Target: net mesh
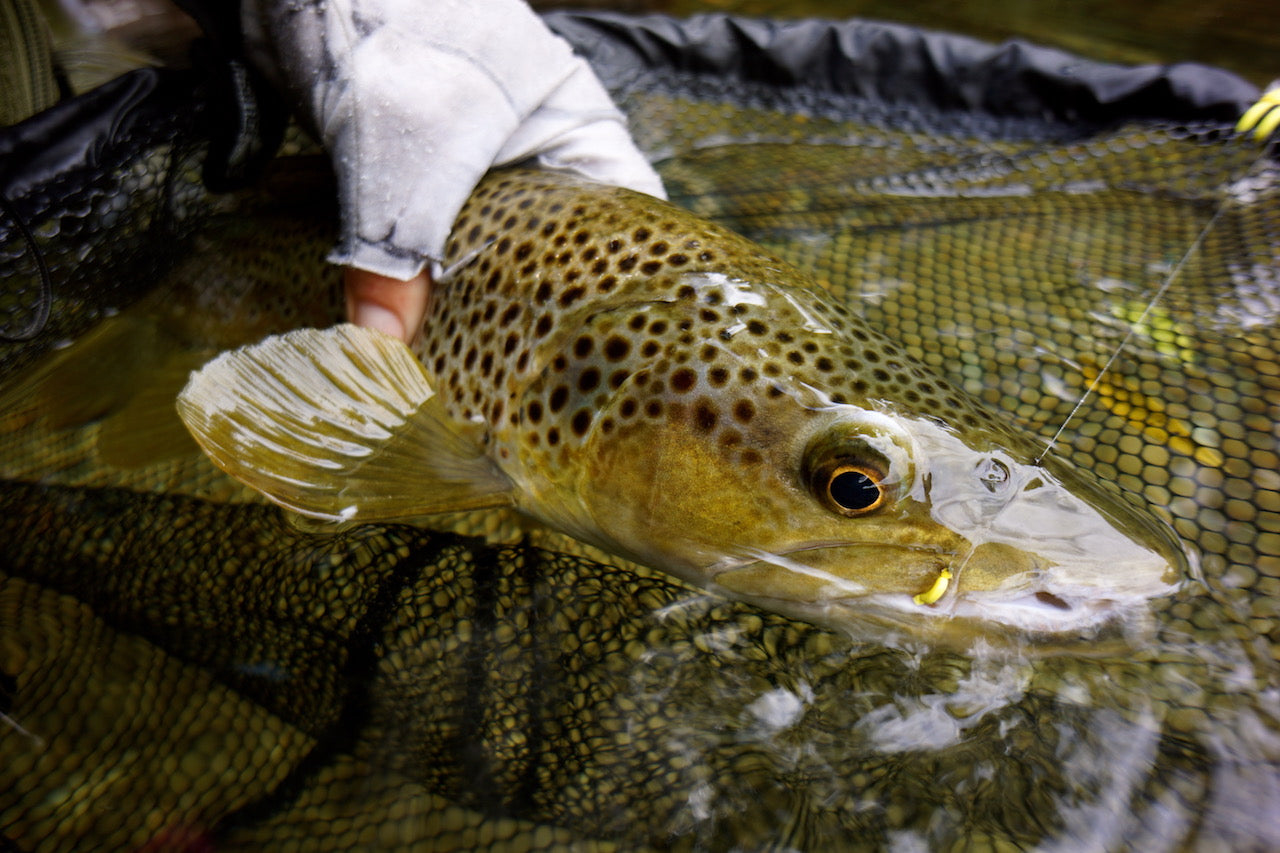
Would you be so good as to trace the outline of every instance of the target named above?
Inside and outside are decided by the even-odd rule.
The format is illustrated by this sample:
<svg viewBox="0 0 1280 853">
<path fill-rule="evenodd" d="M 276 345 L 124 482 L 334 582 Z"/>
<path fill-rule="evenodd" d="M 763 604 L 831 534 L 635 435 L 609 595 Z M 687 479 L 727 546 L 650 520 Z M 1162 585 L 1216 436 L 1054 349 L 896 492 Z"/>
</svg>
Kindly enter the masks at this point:
<svg viewBox="0 0 1280 853">
<path fill-rule="evenodd" d="M 1280 625 L 1280 349 L 1276 324 L 1280 238 L 1274 161 L 1221 124 L 1145 120 L 1092 129 L 901 108 L 808 90 L 665 72 L 629 76 L 614 92 L 677 202 L 744 233 L 809 271 L 929 364 L 1028 430 L 1058 442 L 1077 462 L 1149 502 L 1201 555 L 1206 584 L 1158 603 L 1156 640 L 1139 651 L 1014 658 L 877 646 L 689 589 L 657 572 L 605 559 L 548 532 L 518 532 L 502 514 L 470 514 L 436 530 L 375 524 L 328 535 L 296 527 L 228 481 L 156 419 L 190 368 L 218 350 L 285 328 L 338 317 L 336 283 L 322 261 L 333 231 L 328 184 L 311 157 L 285 157 L 259 187 L 212 197 L 196 181 L 199 148 L 187 131 L 118 138 L 119 158 L 39 193 L 13 193 L 0 236 L 5 334 L 28 327 L 41 288 L 20 216 L 45 257 L 52 289 L 50 319 L 27 340 L 0 345 L 0 541 L 0 839 L 19 850 L 108 849 L 868 849 L 1269 849 L 1280 844 L 1272 809 L 1280 793 L 1276 662 Z"/>
</svg>

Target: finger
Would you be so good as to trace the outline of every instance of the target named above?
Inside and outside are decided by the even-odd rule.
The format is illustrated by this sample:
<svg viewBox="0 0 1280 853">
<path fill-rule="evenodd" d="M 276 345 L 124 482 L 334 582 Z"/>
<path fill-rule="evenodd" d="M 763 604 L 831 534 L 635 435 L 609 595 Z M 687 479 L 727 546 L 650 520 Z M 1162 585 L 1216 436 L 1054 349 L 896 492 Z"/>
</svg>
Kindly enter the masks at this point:
<svg viewBox="0 0 1280 853">
<path fill-rule="evenodd" d="M 426 269 L 410 280 L 404 281 L 348 266 L 344 272 L 347 312 L 349 320 L 358 325 L 382 331 L 409 343 L 420 329 L 427 309 L 432 280 Z"/>
</svg>

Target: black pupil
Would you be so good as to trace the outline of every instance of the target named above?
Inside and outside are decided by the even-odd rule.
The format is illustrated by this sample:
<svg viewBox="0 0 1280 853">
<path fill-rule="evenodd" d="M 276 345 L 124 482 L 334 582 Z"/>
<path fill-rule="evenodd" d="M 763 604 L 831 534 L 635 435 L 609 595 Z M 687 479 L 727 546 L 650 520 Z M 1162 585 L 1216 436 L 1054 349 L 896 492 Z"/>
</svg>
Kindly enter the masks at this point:
<svg viewBox="0 0 1280 853">
<path fill-rule="evenodd" d="M 845 471 L 836 475 L 830 482 L 829 491 L 831 498 L 841 507 L 848 510 L 860 510 L 872 506 L 880 497 L 879 488 L 869 476 L 859 471 Z"/>
</svg>

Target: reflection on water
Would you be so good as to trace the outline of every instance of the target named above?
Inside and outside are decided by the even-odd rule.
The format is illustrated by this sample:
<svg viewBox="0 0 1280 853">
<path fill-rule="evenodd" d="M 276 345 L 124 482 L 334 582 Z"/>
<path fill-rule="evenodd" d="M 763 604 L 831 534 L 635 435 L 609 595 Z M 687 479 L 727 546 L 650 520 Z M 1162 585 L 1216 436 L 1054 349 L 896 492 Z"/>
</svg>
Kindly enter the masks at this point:
<svg viewBox="0 0 1280 853">
<path fill-rule="evenodd" d="M 536 531 L 529 540 L 502 515 L 458 518 L 458 527 L 507 546 L 401 526 L 360 526 L 332 536 L 296 528 L 222 478 L 189 446 L 170 442 L 172 382 L 209 353 L 282 327 L 328 321 L 338 303 L 314 298 L 329 234 L 311 171 L 285 162 L 259 192 L 185 202 L 180 258 L 149 296 L 85 288 L 56 306 L 74 343 L 5 376 L 0 446 L 0 660 L 0 834 L 24 849 L 65 849 L 73 838 L 131 850 L 184 845 L 556 849 L 583 839 L 678 849 L 1275 849 L 1280 846 L 1280 698 L 1275 660 L 1280 639 L 1280 344 L 1274 290 L 1279 223 L 1272 166 L 1216 129 L 1117 128 L 1095 142 L 979 141 L 828 116 L 797 123 L 787 102 L 746 109 L 654 87 L 621 98 L 677 200 L 743 231 L 810 270 L 913 352 L 1029 432 L 1047 438 L 1065 423 L 1061 452 L 1165 514 L 1202 557 L 1203 580 L 1155 602 L 1150 636 L 1137 648 L 974 650 L 971 654 L 863 641 L 690 590 L 655 572 L 590 560 L 564 539 Z M 115 277 L 148 249 L 128 208 L 109 204 L 122 251 L 97 258 Z M 142 204 L 173 189 L 128 174 L 129 199 Z M 1079 411 L 1074 405 L 1131 329 L 1130 344 Z M 85 203 L 66 219 L 104 230 L 100 209 Z M 193 187 L 195 160 L 177 162 L 174 180 Z M 731 144 L 741 126 L 774 143 Z M 82 269 L 70 251 L 54 271 Z M 28 350 L 5 348 L 6 368 Z"/>
</svg>

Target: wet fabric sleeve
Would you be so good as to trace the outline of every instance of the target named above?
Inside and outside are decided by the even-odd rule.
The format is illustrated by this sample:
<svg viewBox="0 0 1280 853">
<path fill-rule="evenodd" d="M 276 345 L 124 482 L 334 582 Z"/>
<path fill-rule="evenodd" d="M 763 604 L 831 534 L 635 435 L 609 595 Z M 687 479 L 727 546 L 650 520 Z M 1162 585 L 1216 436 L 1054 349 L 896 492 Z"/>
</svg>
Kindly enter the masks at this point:
<svg viewBox="0 0 1280 853">
<path fill-rule="evenodd" d="M 532 160 L 545 167 L 571 169 L 591 178 L 661 195 L 661 182 L 631 141 L 623 119 L 588 65 L 519 0 L 245 0 L 243 20 L 249 51 L 292 95 L 332 155 L 339 182 L 343 215 L 342 239 L 329 260 L 406 280 L 430 262 L 439 262 L 453 220 L 477 181 L 490 167 Z"/>
</svg>

